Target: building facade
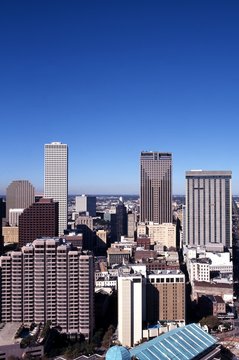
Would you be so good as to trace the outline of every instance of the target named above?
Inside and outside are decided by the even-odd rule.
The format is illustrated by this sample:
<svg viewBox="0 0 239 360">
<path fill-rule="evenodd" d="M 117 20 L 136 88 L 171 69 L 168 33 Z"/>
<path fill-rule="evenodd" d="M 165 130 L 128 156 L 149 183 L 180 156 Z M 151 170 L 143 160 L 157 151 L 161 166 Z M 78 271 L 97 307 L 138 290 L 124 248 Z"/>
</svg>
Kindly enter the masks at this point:
<svg viewBox="0 0 239 360">
<path fill-rule="evenodd" d="M 32 242 L 36 239 L 42 237 L 54 237 L 58 236 L 58 203 L 50 199 L 40 198 L 39 202 L 33 203 L 30 207 L 26 208 L 23 212 L 19 217 L 19 245 L 22 246 L 26 245 L 28 243 Z"/>
<path fill-rule="evenodd" d="M 64 234 L 64 231 L 67 227 L 68 203 L 68 146 L 59 142 L 53 142 L 49 144 L 45 144 L 44 163 L 44 198 L 52 198 L 54 201 L 59 203 L 59 235 Z"/>
<path fill-rule="evenodd" d="M 31 245 L 25 246 L 19 251 L 15 251 L 0 258 L 1 264 L 1 322 L 7 322 L 46 323 L 47 319 L 51 321 L 53 325 L 59 325 L 64 333 L 75 334 L 83 334 L 87 339 L 91 336 L 94 326 L 94 271 L 93 256 L 88 253 L 83 253 L 69 245 L 63 239 L 37 239 Z"/>
<path fill-rule="evenodd" d="M 15 180 L 7 187 L 6 192 L 6 220 L 8 223 L 9 219 L 9 210 L 12 209 L 24 209 L 28 207 L 33 203 L 35 202 L 35 190 L 32 184 L 27 180 Z"/>
<path fill-rule="evenodd" d="M 96 216 L 96 196 L 84 195 L 83 193 L 83 195 L 75 197 L 75 202 L 76 212 L 79 213 L 87 213 L 85 214 L 94 217 Z"/>
<path fill-rule="evenodd" d="M 220 244 L 226 247 L 232 247 L 232 205 L 231 182 L 231 171 L 200 171 L 186 171 L 186 244 L 194 246 L 205 246 L 211 244 Z"/>
<path fill-rule="evenodd" d="M 147 320 L 150 322 L 155 323 L 159 320 L 166 320 L 170 321 L 179 320 L 185 320 L 185 275 L 181 271 L 177 270 L 160 270 L 158 271 L 154 271 L 148 275 L 147 292 Z"/>
<path fill-rule="evenodd" d="M 146 222 L 151 221 L 155 223 L 172 223 L 172 153 L 146 152 L 141 152 L 140 163 L 140 222 Z"/>
<path fill-rule="evenodd" d="M 141 275 L 129 276 L 119 276 L 118 279 L 118 339 L 123 346 L 128 346 L 130 347 L 138 343 L 142 340 L 142 336 L 144 313 L 145 300 L 144 299 L 144 287 L 143 278 Z"/>
</svg>

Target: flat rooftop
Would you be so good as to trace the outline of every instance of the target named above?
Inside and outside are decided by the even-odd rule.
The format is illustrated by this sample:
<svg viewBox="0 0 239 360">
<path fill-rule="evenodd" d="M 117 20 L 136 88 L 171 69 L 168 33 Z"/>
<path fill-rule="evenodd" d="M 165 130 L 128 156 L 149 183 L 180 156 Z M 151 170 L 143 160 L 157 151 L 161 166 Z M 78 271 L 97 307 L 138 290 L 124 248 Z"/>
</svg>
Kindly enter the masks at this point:
<svg viewBox="0 0 239 360">
<path fill-rule="evenodd" d="M 0 326 L 0 346 L 9 345 L 11 345 L 17 342 L 15 338 L 14 340 L 14 337 L 18 329 L 21 325 L 23 323 L 19 322 L 10 322 L 12 323 L 8 323 L 4 324 L 3 328 L 1 328 L 2 324 Z"/>
</svg>

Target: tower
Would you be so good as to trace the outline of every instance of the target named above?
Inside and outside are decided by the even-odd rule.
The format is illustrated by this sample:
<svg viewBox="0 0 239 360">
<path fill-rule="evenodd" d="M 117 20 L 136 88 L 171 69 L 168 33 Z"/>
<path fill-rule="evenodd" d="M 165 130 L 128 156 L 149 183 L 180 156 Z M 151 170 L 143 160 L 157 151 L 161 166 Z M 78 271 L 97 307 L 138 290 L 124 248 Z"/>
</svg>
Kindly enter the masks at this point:
<svg viewBox="0 0 239 360">
<path fill-rule="evenodd" d="M 59 142 L 53 142 L 49 144 L 45 144 L 44 165 L 44 198 L 51 198 L 59 204 L 59 235 L 65 234 L 63 230 L 67 228 L 67 221 L 68 199 L 68 146 Z"/>
<path fill-rule="evenodd" d="M 31 183 L 27 180 L 15 180 L 11 182 L 11 184 L 7 187 L 6 194 L 6 220 L 9 221 L 9 210 L 12 209 L 24 209 L 30 206 L 35 200 L 35 190 Z"/>
<path fill-rule="evenodd" d="M 140 184 L 140 221 L 142 222 L 151 221 L 159 224 L 172 222 L 172 153 L 146 152 L 141 152 L 140 163 L 141 171 Z"/>
<path fill-rule="evenodd" d="M 144 287 L 145 287 L 144 279 L 142 275 L 136 274 L 138 275 L 120 276 L 118 278 L 118 338 L 120 342 L 123 346 L 128 346 L 130 347 L 142 340 L 142 323 L 144 319 L 144 312 L 145 302 L 144 295 L 145 291 Z"/>
<path fill-rule="evenodd" d="M 195 171 L 186 171 L 186 244 L 198 246 L 215 245 L 222 245 L 228 247 L 232 247 L 232 206 L 231 183 L 231 171 L 209 171 L 195 170 Z"/>
</svg>

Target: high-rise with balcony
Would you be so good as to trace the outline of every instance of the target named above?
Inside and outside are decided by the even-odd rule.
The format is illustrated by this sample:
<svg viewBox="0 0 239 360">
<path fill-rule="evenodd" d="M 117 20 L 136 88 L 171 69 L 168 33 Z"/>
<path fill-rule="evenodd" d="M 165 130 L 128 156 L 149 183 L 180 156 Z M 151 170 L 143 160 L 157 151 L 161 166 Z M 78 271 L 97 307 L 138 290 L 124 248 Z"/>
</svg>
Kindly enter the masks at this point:
<svg viewBox="0 0 239 360">
<path fill-rule="evenodd" d="M 231 171 L 211 171 L 195 170 L 195 171 L 186 171 L 186 219 L 185 223 L 186 227 L 186 244 L 194 246 L 205 246 L 209 245 L 232 247 L 232 214 Z"/>
<path fill-rule="evenodd" d="M 0 257 L 1 271 L 1 321 L 5 322 L 44 323 L 49 320 L 55 325 L 59 325 L 64 333 L 75 334 L 82 334 L 88 339 L 92 334 L 94 326 L 94 271 L 93 256 L 88 252 L 82 252 L 66 242 L 67 241 L 57 238 L 47 238 L 45 239 L 36 239 L 33 243 L 22 247 L 21 251 L 15 251 Z"/>
<path fill-rule="evenodd" d="M 53 142 L 49 144 L 45 144 L 44 163 L 44 198 L 51 198 L 59 204 L 59 235 L 64 234 L 64 231 L 67 227 L 68 196 L 68 146 L 59 142 Z"/>
<path fill-rule="evenodd" d="M 159 224 L 172 222 L 172 153 L 148 152 L 141 152 L 140 163 L 140 222 L 146 222 L 150 221 Z"/>
</svg>

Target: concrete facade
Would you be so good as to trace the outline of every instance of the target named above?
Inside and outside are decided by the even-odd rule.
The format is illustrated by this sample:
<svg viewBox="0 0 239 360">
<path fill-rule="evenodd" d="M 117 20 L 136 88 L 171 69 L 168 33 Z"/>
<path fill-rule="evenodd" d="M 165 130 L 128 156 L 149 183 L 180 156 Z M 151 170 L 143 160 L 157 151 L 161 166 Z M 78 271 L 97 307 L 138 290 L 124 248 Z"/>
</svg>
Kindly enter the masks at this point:
<svg viewBox="0 0 239 360">
<path fill-rule="evenodd" d="M 44 198 L 52 198 L 54 201 L 59 203 L 59 235 L 63 235 L 64 231 L 67 227 L 68 201 L 68 146 L 59 142 L 53 142 L 50 144 L 45 144 L 44 163 Z"/>
<path fill-rule="evenodd" d="M 15 251 L 1 257 L 1 271 L 2 275 L 1 284 L 2 289 L 1 296 L 1 316 L 2 322 L 7 322 L 46 323 L 47 320 L 51 320 L 52 324 L 61 326 L 63 332 L 77 334 L 82 333 L 88 338 L 91 336 L 94 325 L 94 274 L 93 255 L 76 250 L 61 239 L 37 239 L 30 246 L 25 246 L 19 251 Z"/>
<path fill-rule="evenodd" d="M 232 246 L 232 204 L 231 181 L 231 171 L 208 171 L 186 171 L 186 244 L 197 246 L 204 246 L 208 244 L 222 244 L 223 246 L 230 247 Z"/>
</svg>

